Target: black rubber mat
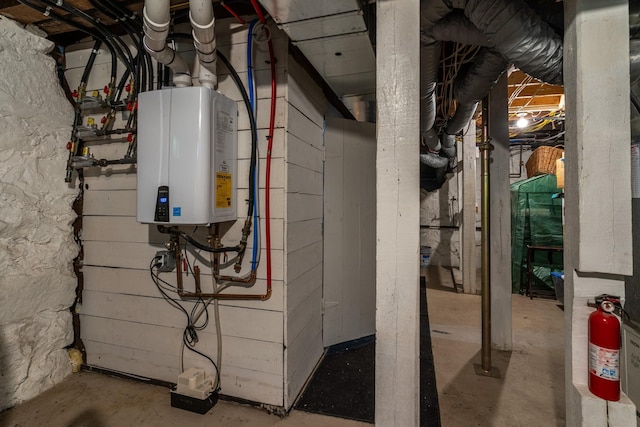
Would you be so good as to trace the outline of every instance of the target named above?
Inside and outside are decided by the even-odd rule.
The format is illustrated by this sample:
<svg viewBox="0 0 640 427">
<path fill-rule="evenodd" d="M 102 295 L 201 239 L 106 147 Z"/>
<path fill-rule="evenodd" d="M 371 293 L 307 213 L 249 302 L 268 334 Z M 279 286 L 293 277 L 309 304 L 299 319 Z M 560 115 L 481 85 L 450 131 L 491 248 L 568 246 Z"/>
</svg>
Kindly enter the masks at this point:
<svg viewBox="0 0 640 427">
<path fill-rule="evenodd" d="M 372 336 L 330 347 L 303 394 L 295 406 L 299 410 L 373 423 L 375 411 L 375 343 Z M 427 307 L 425 282 L 421 278 L 420 331 L 420 394 L 421 400 L 420 417 L 420 426 L 438 427 L 441 425 L 436 384 Z"/>
<path fill-rule="evenodd" d="M 330 347 L 299 401 L 295 406 L 299 410 L 368 422 L 374 422 L 375 386 L 375 343 L 372 336 Z"/>
<path fill-rule="evenodd" d="M 420 395 L 421 399 L 420 410 L 420 423 L 421 427 L 440 427 L 441 423 L 435 373 L 427 305 L 425 277 L 421 277 L 420 288 L 420 295 L 421 299 L 420 310 Z"/>
</svg>

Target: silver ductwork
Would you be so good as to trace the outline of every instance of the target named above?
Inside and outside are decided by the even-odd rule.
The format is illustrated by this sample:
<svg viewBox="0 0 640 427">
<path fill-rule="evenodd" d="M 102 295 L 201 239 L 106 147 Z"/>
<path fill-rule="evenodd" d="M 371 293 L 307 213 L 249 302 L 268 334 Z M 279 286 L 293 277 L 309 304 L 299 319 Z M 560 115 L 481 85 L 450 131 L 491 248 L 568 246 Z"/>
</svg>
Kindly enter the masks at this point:
<svg viewBox="0 0 640 427">
<path fill-rule="evenodd" d="M 427 153 L 425 154 L 421 154 L 420 157 L 421 163 L 434 168 L 439 169 L 445 167 L 449 164 L 449 160 L 447 157 L 443 157 L 437 154 L 433 153 Z"/>
<path fill-rule="evenodd" d="M 425 29 L 424 33 L 436 40 L 441 41 L 446 41 L 455 42 L 468 45 L 487 46 L 491 46 L 483 32 L 478 29 L 464 14 L 463 10 L 456 10 L 451 13 L 439 21 L 429 29 Z"/>
<path fill-rule="evenodd" d="M 422 75 L 420 81 L 420 111 L 421 135 L 424 141 L 429 145 L 429 139 L 433 140 L 433 135 L 429 136 L 429 133 L 433 128 L 436 116 L 436 86 L 440 61 L 441 47 L 441 43 L 427 38 L 423 38 L 420 49 L 420 67 Z M 435 145 L 429 149 L 436 150 Z M 435 133 L 435 138 L 437 141 L 437 133 Z"/>
<path fill-rule="evenodd" d="M 503 58 L 501 54 L 491 49 L 483 48 L 478 55 L 474 64 L 464 75 L 457 77 L 454 83 L 454 96 L 458 102 L 458 106 L 454 115 L 447 123 L 445 131 L 447 134 L 454 135 L 461 131 L 467 124 L 473 115 L 477 104 L 490 90 L 508 67 L 508 62 Z"/>
<path fill-rule="evenodd" d="M 533 77 L 551 84 L 562 84 L 562 38 L 531 9 L 524 0 L 421 0 L 421 7 L 421 118 L 421 137 L 432 152 L 442 149 L 444 154 L 451 157 L 455 156 L 455 134 L 462 130 L 471 118 L 478 102 L 486 95 L 511 63 Z M 444 134 L 439 138 L 434 137 L 437 133 L 434 128 L 436 107 L 435 92 L 440 62 L 440 41 L 449 41 L 486 47 L 484 48 L 464 76 L 457 76 L 454 85 L 454 93 L 458 106 L 454 115 L 447 123 Z M 421 155 L 421 161 L 431 166 L 442 161 L 433 161 L 433 152 L 429 155 Z"/>
<path fill-rule="evenodd" d="M 544 82 L 552 84 L 562 84 L 563 69 L 562 65 L 563 57 L 563 40 L 550 26 L 540 19 L 524 1 L 504 0 L 469 0 L 464 10 L 465 14 L 474 25 L 485 34 L 491 45 L 508 61 L 526 73 Z"/>
</svg>

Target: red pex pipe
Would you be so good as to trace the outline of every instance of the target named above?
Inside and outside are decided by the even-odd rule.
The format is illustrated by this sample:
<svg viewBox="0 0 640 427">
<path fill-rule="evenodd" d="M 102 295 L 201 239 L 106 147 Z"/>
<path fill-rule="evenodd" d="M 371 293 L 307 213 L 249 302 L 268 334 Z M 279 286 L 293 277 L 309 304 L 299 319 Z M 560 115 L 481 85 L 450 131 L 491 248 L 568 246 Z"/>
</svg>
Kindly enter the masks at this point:
<svg viewBox="0 0 640 427">
<path fill-rule="evenodd" d="M 265 191 L 265 234 L 267 282 L 267 289 L 270 294 L 272 283 L 271 242 L 270 229 L 270 177 L 273 139 L 275 124 L 276 100 L 276 82 L 275 59 L 272 41 L 269 35 L 268 44 L 271 75 L 271 96 L 270 119 L 268 137 L 267 135 L 268 143 L 266 162 Z M 266 26 L 266 20 L 256 0 L 250 0 L 253 6 L 261 23 Z"/>
<path fill-rule="evenodd" d="M 233 9 L 224 2 L 221 2 L 221 4 L 231 15 L 235 17 L 240 24 L 245 25 L 246 23 Z"/>
</svg>

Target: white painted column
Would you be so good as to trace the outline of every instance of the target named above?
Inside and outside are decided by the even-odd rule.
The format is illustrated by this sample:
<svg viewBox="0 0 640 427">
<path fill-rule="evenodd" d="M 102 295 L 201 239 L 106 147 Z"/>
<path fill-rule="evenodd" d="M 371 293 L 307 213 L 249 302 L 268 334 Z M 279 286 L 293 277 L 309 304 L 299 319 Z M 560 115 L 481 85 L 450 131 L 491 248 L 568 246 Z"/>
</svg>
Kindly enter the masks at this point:
<svg viewBox="0 0 640 427">
<path fill-rule="evenodd" d="M 377 189 L 376 356 L 375 421 L 377 426 L 411 427 L 419 424 L 419 179 L 419 0 L 378 0 L 377 5 L 377 170 Z"/>
<path fill-rule="evenodd" d="M 490 210 L 491 214 L 490 223 L 490 247 L 491 303 L 492 317 L 491 322 L 492 346 L 500 350 L 512 350 L 512 294 L 511 271 L 511 241 L 510 166 L 509 136 L 508 121 L 508 95 L 507 76 L 505 72 L 489 94 L 488 133 L 494 148 L 491 153 Z"/>
<path fill-rule="evenodd" d="M 592 308 L 586 306 L 587 300 L 601 293 L 615 294 L 624 297 L 624 276 L 632 273 L 631 193 L 630 186 L 629 59 L 628 4 L 626 0 L 565 0 L 564 78 L 566 102 L 565 201 L 565 370 L 567 426 L 635 426 L 635 407 L 625 396 L 619 403 L 609 403 L 592 395 L 588 390 L 587 321 Z"/>
<path fill-rule="evenodd" d="M 463 277 L 463 285 L 464 293 L 468 293 L 475 294 L 479 293 L 479 287 L 476 281 L 477 262 L 476 257 L 476 175 L 477 168 L 476 147 L 476 125 L 474 120 L 470 120 L 469 125 L 463 130 L 462 151 L 462 213 L 461 236 L 462 241 L 461 248 L 461 266 Z"/>
</svg>

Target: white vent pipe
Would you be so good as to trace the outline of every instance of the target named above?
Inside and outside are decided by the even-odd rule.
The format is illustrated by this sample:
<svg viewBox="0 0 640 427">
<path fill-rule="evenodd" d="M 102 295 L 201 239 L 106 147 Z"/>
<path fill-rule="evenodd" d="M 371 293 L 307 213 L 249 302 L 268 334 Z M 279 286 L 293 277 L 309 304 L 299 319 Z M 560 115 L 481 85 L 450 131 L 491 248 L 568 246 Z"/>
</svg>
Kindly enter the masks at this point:
<svg viewBox="0 0 640 427">
<path fill-rule="evenodd" d="M 173 72 L 173 82 L 178 87 L 191 86 L 191 78 L 189 68 L 180 55 L 167 45 L 166 41 L 168 34 L 170 22 L 170 0 L 146 0 L 143 11 L 144 35 L 143 43 L 146 51 L 155 59 L 159 62 L 169 67 Z"/>
<path fill-rule="evenodd" d="M 190 19 L 193 30 L 192 32 L 199 65 L 199 80 L 201 85 L 207 87 L 214 89 L 217 87 L 216 63 L 216 48 L 214 28 L 215 20 L 213 14 L 213 9 L 211 0 L 189 0 L 190 14 Z"/>
</svg>

